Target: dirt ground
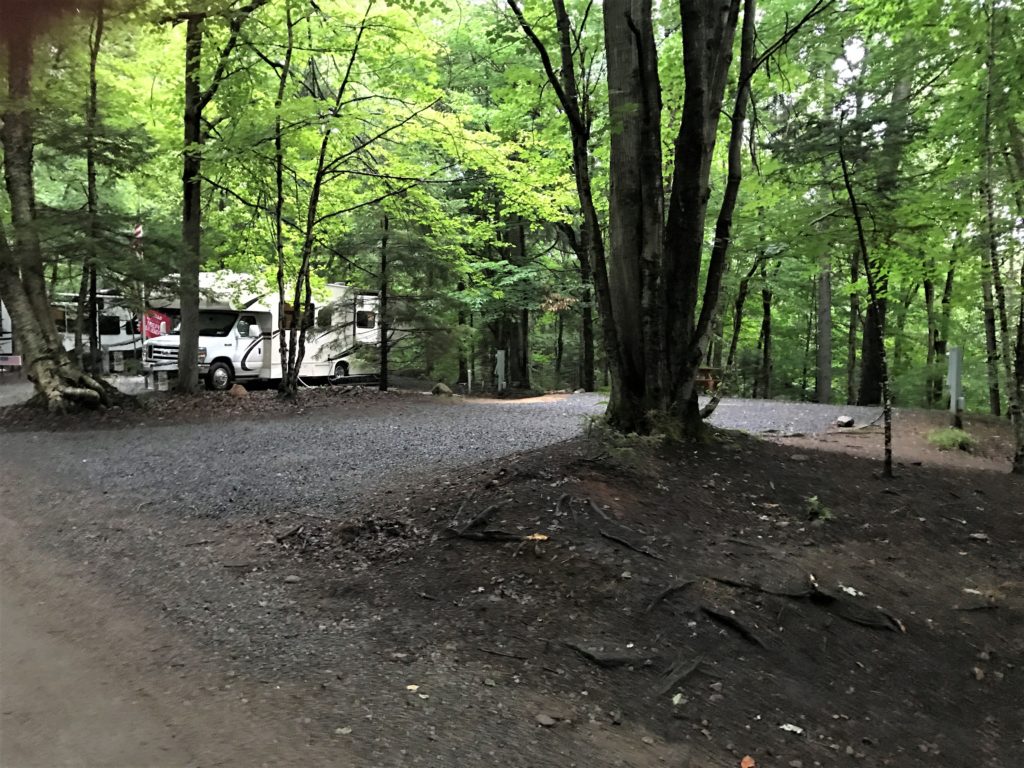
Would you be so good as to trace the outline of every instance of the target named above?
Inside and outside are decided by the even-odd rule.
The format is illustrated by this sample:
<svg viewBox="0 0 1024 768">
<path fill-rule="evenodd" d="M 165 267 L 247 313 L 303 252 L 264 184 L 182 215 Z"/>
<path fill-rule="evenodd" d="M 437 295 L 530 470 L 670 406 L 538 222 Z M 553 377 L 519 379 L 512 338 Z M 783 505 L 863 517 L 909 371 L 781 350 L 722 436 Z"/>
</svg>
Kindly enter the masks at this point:
<svg viewBox="0 0 1024 768">
<path fill-rule="evenodd" d="M 1024 481 L 1005 474 L 1005 426 L 984 420 L 966 425 L 981 441 L 976 455 L 936 452 L 923 437 L 941 416 L 903 413 L 897 421 L 897 479 L 879 480 L 880 437 L 874 430 L 767 440 L 720 432 L 699 449 L 598 435 L 440 475 L 430 485 L 387 487 L 339 522 L 298 510 L 273 517 L 181 520 L 173 555 L 148 548 L 145 510 L 118 512 L 119 533 L 95 537 L 74 552 L 20 512 L 3 528 L 2 765 L 253 765 L 722 766 L 1018 767 L 1024 758 Z M 204 591 L 205 611 L 216 613 L 251 599 L 251 622 L 233 613 L 229 630 L 193 620 L 159 591 L 184 572 L 203 585 L 217 577 L 221 603 Z M 96 752 L 61 753 L 61 742 L 25 730 L 38 721 L 63 721 Z M 52 710 L 36 718 L 19 700 L 36 683 L 52 693 Z M 34 669 L 20 658 L 39 642 L 51 661 Z M 130 558 L 135 590 L 112 586 Z M 244 632 L 244 652 L 231 644 Z"/>
</svg>

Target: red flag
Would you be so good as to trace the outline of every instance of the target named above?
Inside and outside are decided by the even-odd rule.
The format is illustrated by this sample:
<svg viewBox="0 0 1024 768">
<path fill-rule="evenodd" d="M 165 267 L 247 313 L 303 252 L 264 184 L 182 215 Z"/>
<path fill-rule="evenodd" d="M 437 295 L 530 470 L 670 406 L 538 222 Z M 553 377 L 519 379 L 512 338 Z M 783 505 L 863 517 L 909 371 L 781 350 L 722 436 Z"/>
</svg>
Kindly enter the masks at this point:
<svg viewBox="0 0 1024 768">
<path fill-rule="evenodd" d="M 143 323 L 143 331 L 144 339 L 154 338 L 165 334 L 171 329 L 171 318 L 165 314 L 155 310 L 146 310 Z"/>
</svg>

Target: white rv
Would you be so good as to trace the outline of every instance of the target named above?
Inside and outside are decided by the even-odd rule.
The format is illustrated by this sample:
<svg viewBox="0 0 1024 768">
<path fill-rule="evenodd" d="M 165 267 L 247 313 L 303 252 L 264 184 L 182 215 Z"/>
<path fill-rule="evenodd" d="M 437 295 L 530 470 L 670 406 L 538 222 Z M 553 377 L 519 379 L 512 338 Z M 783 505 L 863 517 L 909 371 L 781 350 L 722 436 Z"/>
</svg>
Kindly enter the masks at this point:
<svg viewBox="0 0 1024 768">
<path fill-rule="evenodd" d="M 279 334 L 289 332 L 296 317 L 290 305 L 280 306 L 276 291 L 246 289 L 240 279 L 206 272 L 201 277 L 199 368 L 208 388 L 214 390 L 227 390 L 236 382 L 259 380 L 280 380 L 283 376 Z M 375 294 L 365 294 L 343 284 L 327 284 L 325 296 L 303 321 L 306 326 L 305 353 L 299 377 L 337 380 L 356 374 L 377 373 L 358 360 L 355 353 L 362 347 L 378 345 L 377 309 L 378 299 Z M 151 301 L 166 333 L 145 341 L 143 367 L 148 376 L 176 373 L 179 344 L 180 311 L 177 300 L 161 306 L 159 302 Z"/>
<path fill-rule="evenodd" d="M 140 357 L 143 343 L 138 324 L 138 311 L 122 296 L 112 291 L 102 291 L 97 298 L 97 334 L 100 344 L 99 362 L 104 373 L 124 370 L 124 360 Z M 55 326 L 65 351 L 73 354 L 75 347 L 75 333 L 78 304 L 78 294 L 59 293 L 53 296 L 50 307 Z M 0 357 L 14 356 L 15 340 L 13 324 L 5 305 L 0 300 Z M 82 338 L 85 356 L 89 355 L 91 349 L 87 319 Z"/>
</svg>

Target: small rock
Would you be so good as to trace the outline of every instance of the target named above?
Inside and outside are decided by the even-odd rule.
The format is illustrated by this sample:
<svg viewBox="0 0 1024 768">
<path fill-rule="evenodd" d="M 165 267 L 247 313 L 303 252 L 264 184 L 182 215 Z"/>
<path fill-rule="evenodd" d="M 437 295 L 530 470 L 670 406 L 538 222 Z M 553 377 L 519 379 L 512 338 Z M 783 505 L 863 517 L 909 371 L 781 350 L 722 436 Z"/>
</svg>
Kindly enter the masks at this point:
<svg viewBox="0 0 1024 768">
<path fill-rule="evenodd" d="M 845 749 L 845 754 L 849 756 L 853 756 L 855 754 L 855 750 L 852 746 L 848 745 L 847 745 Z"/>
<path fill-rule="evenodd" d="M 798 759 L 793 759 L 788 764 L 789 768 L 803 768 L 803 764 L 802 760 Z"/>
<path fill-rule="evenodd" d="M 654 741 L 653 737 L 649 736 L 645 736 L 641 739 L 644 744 L 650 745 L 654 745 Z"/>
<path fill-rule="evenodd" d="M 608 713 L 612 723 L 616 725 L 620 725 L 622 721 L 622 715 L 620 711 L 614 710 Z"/>
<path fill-rule="evenodd" d="M 709 685 L 709 689 L 715 692 L 721 692 L 723 689 L 723 683 L 719 681 L 713 683 Z"/>
<path fill-rule="evenodd" d="M 836 420 L 836 426 L 840 428 L 851 428 L 854 426 L 855 422 L 854 418 L 850 416 L 846 415 L 839 415 Z"/>
<path fill-rule="evenodd" d="M 482 682 L 486 686 L 493 687 L 496 685 L 495 681 L 491 678 L 484 678 Z"/>
<path fill-rule="evenodd" d="M 442 382 L 437 382 L 431 390 L 431 394 L 437 396 L 445 396 L 449 397 L 453 395 L 452 389 Z"/>
<path fill-rule="evenodd" d="M 724 695 L 716 693 L 709 696 L 709 702 L 716 703 L 724 700 Z"/>
<path fill-rule="evenodd" d="M 345 727 L 340 727 L 335 730 L 335 733 L 339 735 L 347 735 L 351 734 L 353 730 L 352 727 L 347 726 Z"/>
<path fill-rule="evenodd" d="M 302 578 L 297 575 L 292 574 L 287 576 L 283 579 L 285 583 L 299 583 Z"/>
<path fill-rule="evenodd" d="M 974 677 L 977 681 L 981 681 L 985 678 L 985 674 L 984 670 L 979 667 L 975 666 L 972 671 Z"/>
<path fill-rule="evenodd" d="M 801 462 L 799 463 L 805 462 L 809 460 L 808 456 L 804 454 L 795 454 L 790 457 L 790 460 L 796 462 Z"/>
<path fill-rule="evenodd" d="M 535 719 L 537 723 L 544 727 L 552 727 L 556 725 L 557 721 L 553 718 L 546 714 L 542 713 L 536 715 Z"/>
<path fill-rule="evenodd" d="M 968 538 L 975 541 L 988 542 L 990 537 L 984 533 L 970 533 Z"/>
<path fill-rule="evenodd" d="M 231 388 L 228 393 L 231 397 L 238 398 L 246 398 L 250 395 L 247 390 L 243 385 L 236 383 Z"/>
<path fill-rule="evenodd" d="M 582 388 L 577 388 L 579 389 L 574 390 L 573 394 L 584 394 L 586 390 Z"/>
</svg>

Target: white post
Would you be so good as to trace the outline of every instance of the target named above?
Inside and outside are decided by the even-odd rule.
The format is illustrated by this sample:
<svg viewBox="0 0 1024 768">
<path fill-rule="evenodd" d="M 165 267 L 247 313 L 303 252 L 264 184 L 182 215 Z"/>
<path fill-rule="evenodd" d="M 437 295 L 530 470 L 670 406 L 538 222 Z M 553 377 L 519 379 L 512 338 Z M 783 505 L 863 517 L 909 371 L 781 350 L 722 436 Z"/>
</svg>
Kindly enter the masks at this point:
<svg viewBox="0 0 1024 768">
<path fill-rule="evenodd" d="M 497 383 L 498 392 L 504 392 L 506 388 L 506 350 L 496 350 L 496 356 L 495 371 Z"/>
</svg>

